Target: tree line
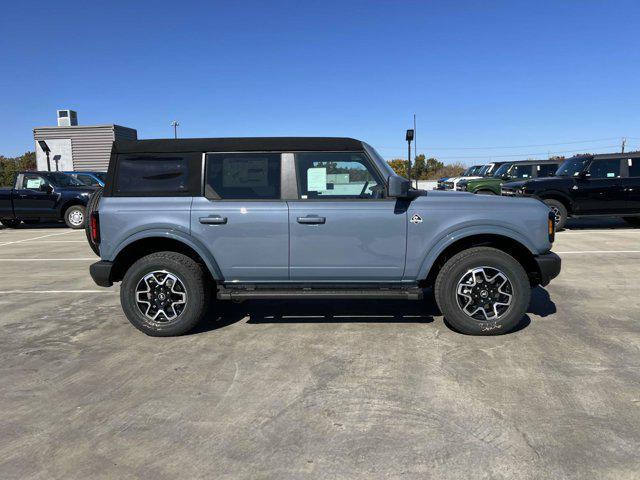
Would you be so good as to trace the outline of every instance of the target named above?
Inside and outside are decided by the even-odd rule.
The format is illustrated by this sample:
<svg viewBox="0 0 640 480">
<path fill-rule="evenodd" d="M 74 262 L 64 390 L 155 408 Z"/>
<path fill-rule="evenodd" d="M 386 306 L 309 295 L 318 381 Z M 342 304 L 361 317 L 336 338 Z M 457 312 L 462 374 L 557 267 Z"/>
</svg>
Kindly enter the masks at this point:
<svg viewBox="0 0 640 480">
<path fill-rule="evenodd" d="M 23 171 L 36 170 L 37 166 L 35 152 L 27 152 L 22 155 L 17 157 L 6 157 L 0 154 L 0 187 L 7 187 L 12 186 L 16 172 Z"/>
<path fill-rule="evenodd" d="M 415 157 L 411 169 L 411 180 L 435 180 L 442 177 L 452 177 L 461 175 L 467 168 L 460 163 L 446 164 L 434 158 L 426 158 L 424 154 L 420 154 Z M 408 178 L 408 161 L 401 159 L 394 159 L 387 162 L 398 175 Z"/>
</svg>

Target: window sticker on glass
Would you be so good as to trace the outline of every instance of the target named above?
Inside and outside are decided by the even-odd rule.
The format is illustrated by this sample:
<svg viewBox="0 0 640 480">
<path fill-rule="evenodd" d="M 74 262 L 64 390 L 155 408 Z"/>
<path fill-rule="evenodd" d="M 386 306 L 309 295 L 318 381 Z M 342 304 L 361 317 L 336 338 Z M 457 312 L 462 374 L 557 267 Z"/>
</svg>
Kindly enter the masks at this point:
<svg viewBox="0 0 640 480">
<path fill-rule="evenodd" d="M 41 181 L 40 179 L 27 179 L 26 189 L 37 189 L 40 187 Z"/>
<path fill-rule="evenodd" d="M 323 167 L 317 168 L 309 168 L 307 171 L 307 191 L 311 191 L 322 192 L 327 190 L 327 169 Z"/>
<path fill-rule="evenodd" d="M 611 172 L 608 172 L 607 175 L 608 178 L 614 177 L 616 176 L 615 173 Z"/>
<path fill-rule="evenodd" d="M 264 158 L 259 159 L 249 158 L 225 158 L 223 161 L 223 187 L 264 187 L 268 185 L 268 159 Z"/>
</svg>

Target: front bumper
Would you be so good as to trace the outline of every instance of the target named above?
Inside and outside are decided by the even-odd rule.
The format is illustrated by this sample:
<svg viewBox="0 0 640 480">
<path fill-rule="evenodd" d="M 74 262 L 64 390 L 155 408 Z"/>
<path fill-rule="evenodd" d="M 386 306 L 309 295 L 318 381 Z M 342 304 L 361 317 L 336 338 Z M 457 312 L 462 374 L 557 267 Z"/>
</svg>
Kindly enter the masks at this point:
<svg viewBox="0 0 640 480">
<path fill-rule="evenodd" d="M 99 286 L 104 287 L 109 287 L 113 285 L 113 283 L 110 278 L 111 278 L 111 272 L 113 267 L 113 263 L 108 261 L 98 261 L 90 266 L 90 274 L 95 283 Z"/>
<path fill-rule="evenodd" d="M 540 286 L 546 286 L 554 278 L 558 276 L 561 270 L 561 260 L 559 256 L 552 252 L 545 254 L 536 256 L 535 260 L 537 264 L 540 275 Z"/>
</svg>

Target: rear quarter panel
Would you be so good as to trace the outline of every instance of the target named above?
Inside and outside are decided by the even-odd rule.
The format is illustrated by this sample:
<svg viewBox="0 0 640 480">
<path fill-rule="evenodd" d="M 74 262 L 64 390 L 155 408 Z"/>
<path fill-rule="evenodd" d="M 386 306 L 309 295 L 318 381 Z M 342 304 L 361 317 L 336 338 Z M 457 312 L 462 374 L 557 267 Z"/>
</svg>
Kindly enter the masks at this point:
<svg viewBox="0 0 640 480">
<path fill-rule="evenodd" d="M 181 238 L 190 236 L 190 214 L 192 197 L 103 197 L 100 202 L 100 232 L 102 241 L 100 247 L 101 256 L 103 260 L 112 261 L 122 249 L 134 241 L 154 236 L 160 237 Z"/>
</svg>

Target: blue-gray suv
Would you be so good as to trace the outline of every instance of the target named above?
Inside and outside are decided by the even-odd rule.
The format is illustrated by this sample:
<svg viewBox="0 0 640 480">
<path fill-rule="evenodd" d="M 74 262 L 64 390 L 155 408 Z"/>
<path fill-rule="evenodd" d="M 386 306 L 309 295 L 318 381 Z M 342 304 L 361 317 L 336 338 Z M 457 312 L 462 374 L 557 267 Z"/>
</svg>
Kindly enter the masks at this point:
<svg viewBox="0 0 640 480">
<path fill-rule="evenodd" d="M 560 272 L 560 258 L 550 251 L 555 231 L 549 208 L 537 199 L 478 196 L 469 193 L 414 190 L 407 179 L 398 176 L 371 146 L 352 138 L 223 138 L 122 141 L 115 142 L 104 189 L 94 196 L 89 205 L 88 239 L 102 259 L 89 269 L 96 284 L 106 287 L 121 281 L 121 304 L 132 325 L 151 336 L 179 335 L 192 329 L 204 316 L 210 301 L 274 298 L 297 298 L 422 299 L 424 288 L 433 288 L 438 305 L 448 323 L 461 332 L 482 335 L 504 333 L 517 327 L 527 310 L 532 286 L 545 285 Z"/>
</svg>

